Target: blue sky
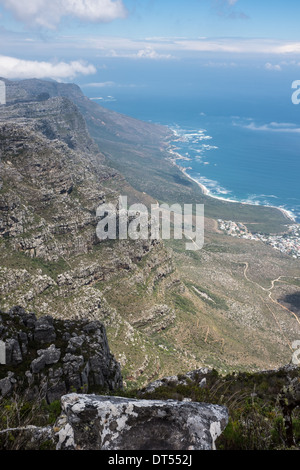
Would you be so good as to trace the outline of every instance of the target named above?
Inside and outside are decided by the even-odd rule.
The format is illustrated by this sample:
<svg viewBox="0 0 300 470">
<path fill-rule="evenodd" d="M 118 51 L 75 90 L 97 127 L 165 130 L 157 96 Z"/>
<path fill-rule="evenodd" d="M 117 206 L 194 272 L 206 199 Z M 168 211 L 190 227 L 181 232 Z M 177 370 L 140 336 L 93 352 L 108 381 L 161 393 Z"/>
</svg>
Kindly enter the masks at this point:
<svg viewBox="0 0 300 470">
<path fill-rule="evenodd" d="M 270 73 L 279 73 L 288 68 L 300 69 L 300 35 L 299 30 L 300 4 L 299 0 L 115 0 L 32 0 L 28 2 L 21 0 L 0 0 L 0 76 L 8 78 L 52 78 L 65 81 L 86 80 L 93 83 L 93 78 L 108 68 L 107 62 L 124 60 L 129 64 L 133 61 L 167 64 L 175 61 L 200 60 L 207 67 L 236 67 L 254 63 Z M 105 80 L 109 83 L 110 77 L 106 71 Z"/>
</svg>

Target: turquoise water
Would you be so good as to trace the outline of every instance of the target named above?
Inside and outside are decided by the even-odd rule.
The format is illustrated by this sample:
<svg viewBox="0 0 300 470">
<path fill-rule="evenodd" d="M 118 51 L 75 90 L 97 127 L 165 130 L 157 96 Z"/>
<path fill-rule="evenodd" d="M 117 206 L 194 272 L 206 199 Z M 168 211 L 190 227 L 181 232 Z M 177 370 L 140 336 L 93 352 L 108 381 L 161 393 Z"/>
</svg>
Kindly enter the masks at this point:
<svg viewBox="0 0 300 470">
<path fill-rule="evenodd" d="M 206 187 L 211 195 L 237 201 L 281 207 L 289 211 L 296 219 L 300 220 L 299 172 L 300 172 L 299 160 L 300 153 L 299 149 L 300 135 L 292 132 L 278 131 L 276 127 L 264 130 L 265 124 L 257 125 L 250 121 L 229 117 L 213 117 L 203 116 L 194 127 L 186 127 L 174 126 L 175 131 L 181 136 L 182 140 L 176 143 L 177 152 L 191 160 L 178 162 L 181 166 L 188 168 L 187 173 Z"/>
<path fill-rule="evenodd" d="M 102 89 L 83 89 L 89 97 L 104 97 L 97 102 L 107 108 L 144 120 L 169 126 L 181 136 L 181 141 L 176 142 L 177 152 L 189 159 L 177 162 L 186 168 L 189 175 L 206 186 L 212 196 L 220 197 L 232 200 L 281 207 L 287 210 L 300 222 L 300 108 L 291 103 L 291 81 L 298 77 L 278 75 L 272 81 L 261 72 L 256 72 L 255 77 L 244 71 L 242 75 L 223 73 L 221 87 L 217 74 L 210 75 L 204 69 L 190 70 L 186 69 L 179 72 L 174 65 L 174 69 L 160 69 L 159 75 L 145 86 Z M 145 83 L 145 75 L 141 79 Z"/>
</svg>

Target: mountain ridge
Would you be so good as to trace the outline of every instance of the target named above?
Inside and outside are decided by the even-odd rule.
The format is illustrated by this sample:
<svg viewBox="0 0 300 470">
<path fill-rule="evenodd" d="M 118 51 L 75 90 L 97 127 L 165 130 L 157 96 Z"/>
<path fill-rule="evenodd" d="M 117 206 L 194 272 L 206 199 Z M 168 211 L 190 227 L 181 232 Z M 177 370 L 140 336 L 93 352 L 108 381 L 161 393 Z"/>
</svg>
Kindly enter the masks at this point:
<svg viewBox="0 0 300 470">
<path fill-rule="evenodd" d="M 16 304 L 44 315 L 49 314 L 66 319 L 86 317 L 103 321 L 106 327 L 112 351 L 121 364 L 126 386 L 142 385 L 153 379 L 206 366 L 215 367 L 220 371 L 270 369 L 289 362 L 292 353 L 291 345 L 300 333 L 296 314 L 280 305 L 280 300 L 298 292 L 297 277 L 300 263 L 257 242 L 229 237 L 217 231 L 216 222 L 205 215 L 205 246 L 198 252 L 185 252 L 183 240 L 158 241 L 142 240 L 111 240 L 99 243 L 95 231 L 97 223 L 96 210 L 100 203 L 117 201 L 120 194 L 129 196 L 129 201 L 151 204 L 157 200 L 146 191 L 161 182 L 158 189 L 168 196 L 164 201 L 170 201 L 176 193 L 185 203 L 207 201 L 199 190 L 167 160 L 169 129 L 119 116 L 121 122 L 108 132 L 100 124 L 98 142 L 94 141 L 87 123 L 77 104 L 65 96 L 46 96 L 48 88 L 65 90 L 64 85 L 33 80 L 23 89 L 24 82 L 7 83 L 8 94 L 17 89 L 19 103 L 8 99 L 7 106 L 1 107 L 0 124 L 1 180 L 0 198 L 1 288 L 0 307 L 6 311 Z M 136 141 L 134 127 L 124 136 L 116 134 L 132 122 L 141 129 Z M 125 177 L 115 163 L 122 160 L 121 150 L 126 157 L 120 165 L 121 170 L 131 160 Z M 66 85 L 65 94 L 77 94 L 78 87 Z M 144 147 L 139 139 L 147 139 L 151 128 L 153 140 Z M 265 215 L 265 209 L 253 208 L 252 216 L 262 211 Z M 285 283 L 273 282 L 281 276 L 285 276 Z M 168 180 L 168 170 L 174 177 L 173 182 Z M 115 135 L 110 149 L 107 142 Z M 91 107 L 98 110 L 98 105 L 92 102 Z M 106 111 L 99 107 L 103 119 Z M 245 277 L 245 262 L 249 268 Z M 176 179 L 179 172 L 183 180 Z M 110 117 L 117 114 L 107 111 Z M 132 177 L 130 182 L 127 177 L 130 172 Z M 268 290 L 272 281 L 272 291 Z"/>
</svg>

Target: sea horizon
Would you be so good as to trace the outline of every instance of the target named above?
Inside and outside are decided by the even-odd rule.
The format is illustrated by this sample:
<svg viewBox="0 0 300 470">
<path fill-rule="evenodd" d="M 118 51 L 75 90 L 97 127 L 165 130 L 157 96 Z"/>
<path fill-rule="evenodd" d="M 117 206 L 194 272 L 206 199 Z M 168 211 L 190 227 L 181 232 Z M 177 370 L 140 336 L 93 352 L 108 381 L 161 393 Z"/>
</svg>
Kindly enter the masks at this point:
<svg viewBox="0 0 300 470">
<path fill-rule="evenodd" d="M 174 132 L 175 139 L 169 148 L 179 157 L 173 159 L 186 175 L 199 184 L 205 193 L 212 197 L 233 202 L 274 207 L 282 211 L 296 223 L 300 223 L 300 188 L 298 182 L 300 171 L 300 121 L 297 107 L 292 105 L 288 85 L 290 81 L 286 81 L 284 96 L 279 99 L 279 103 L 273 103 L 271 94 L 258 94 L 259 106 L 253 108 L 253 97 L 244 96 L 241 102 L 235 97 L 234 86 L 227 90 L 225 99 L 210 93 L 206 96 L 199 95 L 199 84 L 190 87 L 183 95 L 172 88 L 168 94 L 163 89 L 154 94 L 147 89 L 136 87 L 127 92 L 116 88 L 111 90 L 83 88 L 84 93 L 100 105 L 107 108 L 141 120 L 166 126 Z"/>
</svg>

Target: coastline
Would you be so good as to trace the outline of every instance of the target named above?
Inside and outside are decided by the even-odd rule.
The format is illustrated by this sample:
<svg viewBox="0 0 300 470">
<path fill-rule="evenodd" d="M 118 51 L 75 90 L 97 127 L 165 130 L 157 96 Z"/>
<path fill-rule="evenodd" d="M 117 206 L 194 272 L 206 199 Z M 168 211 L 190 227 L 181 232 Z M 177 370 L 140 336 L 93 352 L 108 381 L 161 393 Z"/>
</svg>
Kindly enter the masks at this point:
<svg viewBox="0 0 300 470">
<path fill-rule="evenodd" d="M 191 159 L 187 157 L 182 156 L 176 151 L 177 149 L 172 143 L 181 138 L 176 131 L 170 128 L 174 136 L 174 140 L 170 141 L 168 151 L 171 156 L 167 159 L 174 165 L 189 179 L 197 184 L 200 188 L 203 194 L 203 195 L 223 201 L 232 203 L 236 203 L 254 206 L 259 206 L 271 208 L 279 210 L 289 222 L 289 223 L 298 224 L 298 223 L 293 214 L 289 211 L 281 207 L 269 205 L 255 204 L 250 202 L 240 201 L 229 199 L 211 194 L 210 190 L 204 185 L 191 176 L 187 172 L 189 168 L 185 168 L 179 165 L 176 161 L 181 160 L 190 161 Z"/>
</svg>

